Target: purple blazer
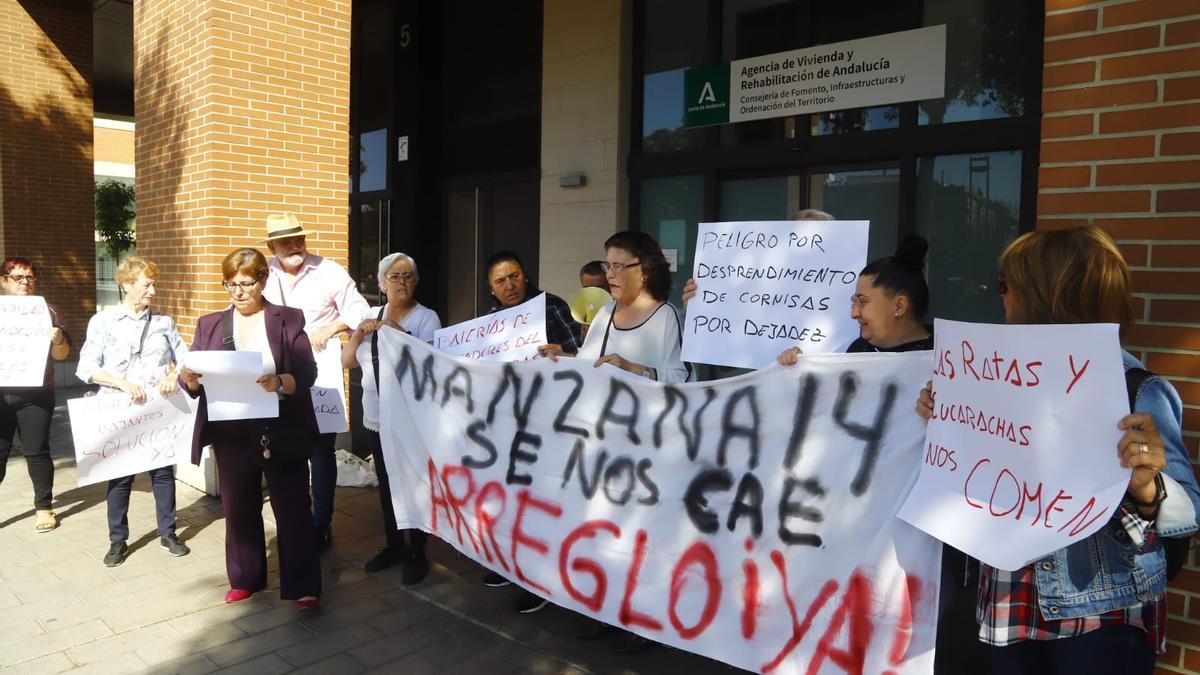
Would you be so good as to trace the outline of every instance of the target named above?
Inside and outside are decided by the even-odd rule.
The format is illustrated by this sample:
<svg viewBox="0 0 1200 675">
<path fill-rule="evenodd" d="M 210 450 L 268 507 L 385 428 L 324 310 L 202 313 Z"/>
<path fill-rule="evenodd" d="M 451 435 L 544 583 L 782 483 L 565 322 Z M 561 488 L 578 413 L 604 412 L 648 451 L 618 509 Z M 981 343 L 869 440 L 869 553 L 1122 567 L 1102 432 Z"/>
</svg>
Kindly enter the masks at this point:
<svg viewBox="0 0 1200 675">
<path fill-rule="evenodd" d="M 293 375 L 298 390 L 280 401 L 280 420 L 308 425 L 315 436 L 318 429 L 309 392 L 317 377 L 317 368 L 309 339 L 304 330 L 305 320 L 302 310 L 273 304 L 263 299 L 266 331 L 274 360 L 276 373 Z M 192 442 L 191 462 L 199 465 L 202 447 L 212 443 L 244 445 L 252 441 L 261 425 L 259 420 L 208 421 L 206 399 L 203 385 L 194 393 L 181 384 L 185 392 L 200 400 L 196 416 Z M 226 310 L 205 315 L 199 319 L 190 350 L 224 350 L 223 316 L 234 311 L 232 306 Z"/>
</svg>

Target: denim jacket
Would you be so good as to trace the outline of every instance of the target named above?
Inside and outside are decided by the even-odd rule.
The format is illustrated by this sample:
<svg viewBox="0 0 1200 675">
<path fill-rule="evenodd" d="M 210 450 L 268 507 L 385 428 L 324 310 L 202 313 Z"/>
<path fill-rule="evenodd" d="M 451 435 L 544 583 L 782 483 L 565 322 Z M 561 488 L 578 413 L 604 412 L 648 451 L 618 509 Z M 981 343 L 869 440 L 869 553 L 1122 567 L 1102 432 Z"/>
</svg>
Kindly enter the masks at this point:
<svg viewBox="0 0 1200 675">
<path fill-rule="evenodd" d="M 1182 440 L 1182 402 L 1174 388 L 1164 378 L 1153 376 L 1146 380 L 1135 401 L 1134 410 L 1151 415 L 1166 448 L 1167 464 L 1163 472 L 1168 498 L 1161 504 L 1154 528 L 1156 536 L 1149 537 L 1147 542 L 1134 542 L 1116 515 L 1098 532 L 1033 563 L 1040 611 L 1046 619 L 1065 619 L 1099 615 L 1114 610 L 1153 600 L 1165 592 L 1166 584 L 1166 559 L 1161 537 L 1187 537 L 1197 530 L 1196 514 L 1200 512 L 1200 492 Z M 1127 352 L 1123 352 L 1124 369 L 1141 367 L 1140 361 Z"/>
</svg>

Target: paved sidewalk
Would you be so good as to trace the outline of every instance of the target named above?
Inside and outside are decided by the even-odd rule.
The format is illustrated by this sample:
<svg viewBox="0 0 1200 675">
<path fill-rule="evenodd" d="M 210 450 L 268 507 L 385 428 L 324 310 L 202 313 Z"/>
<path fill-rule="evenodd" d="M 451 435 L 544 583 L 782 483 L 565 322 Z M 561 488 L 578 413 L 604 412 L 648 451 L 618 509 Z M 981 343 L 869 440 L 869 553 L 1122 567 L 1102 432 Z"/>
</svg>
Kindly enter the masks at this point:
<svg viewBox="0 0 1200 675">
<path fill-rule="evenodd" d="M 124 565 L 107 569 L 100 561 L 108 547 L 103 484 L 78 488 L 64 400 L 82 395 L 83 389 L 59 390 L 51 441 L 57 466 L 55 507 L 63 524 L 52 533 L 38 534 L 33 529 L 32 491 L 21 454 L 15 450 L 0 490 L 0 670 L 9 673 L 254 673 L 482 673 L 687 673 L 691 675 L 743 672 L 713 661 L 665 647 L 632 657 L 611 656 L 607 643 L 575 640 L 576 616 L 555 606 L 526 617 L 509 609 L 517 590 L 483 588 L 481 569 L 435 538 L 430 540 L 431 574 L 412 590 L 400 587 L 398 569 L 368 576 L 360 567 L 382 543 L 377 493 L 372 489 L 339 488 L 334 523 L 335 546 L 323 556 L 324 582 L 323 611 L 301 618 L 291 603 L 279 601 L 273 549 L 268 556 L 273 571 L 268 591 L 235 605 L 225 605 L 224 532 L 220 502 L 177 482 L 178 534 L 193 550 L 188 557 L 172 558 L 158 547 L 148 476 L 138 477 L 130 505 L 131 552 Z M 264 508 L 270 549 L 274 547 L 274 525 L 268 505 Z"/>
</svg>

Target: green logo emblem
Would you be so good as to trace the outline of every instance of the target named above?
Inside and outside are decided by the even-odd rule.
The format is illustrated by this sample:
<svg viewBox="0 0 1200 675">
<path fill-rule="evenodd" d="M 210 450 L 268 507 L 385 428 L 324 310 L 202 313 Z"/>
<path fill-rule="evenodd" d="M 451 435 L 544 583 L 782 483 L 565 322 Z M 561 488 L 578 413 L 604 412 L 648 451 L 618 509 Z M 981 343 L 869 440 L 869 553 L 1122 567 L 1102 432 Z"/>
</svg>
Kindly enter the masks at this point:
<svg viewBox="0 0 1200 675">
<path fill-rule="evenodd" d="M 689 68 L 685 72 L 685 127 L 695 127 L 729 123 L 730 67 L 728 63 L 714 65 Z"/>
</svg>

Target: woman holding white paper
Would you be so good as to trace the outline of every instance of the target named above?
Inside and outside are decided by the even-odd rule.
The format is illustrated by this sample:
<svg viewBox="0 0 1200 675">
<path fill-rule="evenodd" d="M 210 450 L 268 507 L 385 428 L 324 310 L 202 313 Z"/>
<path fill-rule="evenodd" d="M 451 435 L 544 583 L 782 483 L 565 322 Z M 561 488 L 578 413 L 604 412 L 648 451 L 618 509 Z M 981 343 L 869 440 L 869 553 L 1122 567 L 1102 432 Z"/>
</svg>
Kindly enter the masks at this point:
<svg viewBox="0 0 1200 675">
<path fill-rule="evenodd" d="M 118 267 L 115 275 L 123 293 L 122 304 L 98 312 L 89 321 L 86 340 L 80 352 L 76 375 L 81 381 L 102 385 L 101 392 L 125 392 L 135 404 L 144 404 L 150 391 L 166 397 L 177 390 L 176 374 L 172 371 L 187 352 L 171 317 L 153 312 L 151 306 L 156 294 L 157 264 L 140 257 L 128 257 Z M 160 547 L 172 556 L 185 556 L 191 551 L 176 535 L 174 465 L 169 465 L 149 470 L 156 511 Z M 106 566 L 113 567 L 122 564 L 128 552 L 127 540 L 129 536 L 128 513 L 130 495 L 135 475 L 109 479 L 106 494 L 110 547 L 103 560 Z"/>
<path fill-rule="evenodd" d="M 618 232 L 605 242 L 606 260 L 602 262 L 614 300 L 597 313 L 577 357 L 593 360 L 596 367 L 606 363 L 639 376 L 666 383 L 686 382 L 692 371 L 680 358 L 682 327 L 676 310 L 667 300 L 671 286 L 669 267 L 658 243 L 647 234 L 639 232 Z M 557 358 L 564 353 L 551 343 L 538 349 L 545 356 Z"/>
<path fill-rule="evenodd" d="M 224 598 L 230 603 L 244 600 L 266 586 L 267 570 L 261 487 L 264 475 L 276 520 L 281 598 L 295 600 L 298 610 L 318 609 L 321 581 L 316 535 L 310 512 L 308 463 L 304 458 L 293 461 L 271 461 L 261 420 L 209 421 L 202 375 L 182 367 L 179 378 L 190 395 L 200 398 L 193 437 L 191 462 L 198 465 L 203 445 L 212 444 L 216 455 L 220 490 L 226 518 L 226 566 L 231 588 Z M 243 248 L 230 253 L 222 262 L 223 286 L 231 295 L 231 308 L 200 317 L 191 350 L 237 350 L 261 354 L 262 374 L 257 380 L 257 385 L 280 396 L 277 428 L 296 427 L 309 431 L 303 449 L 311 453 L 312 438 L 318 431 L 309 393 L 318 373 L 300 309 L 272 305 L 261 296 L 269 272 L 264 256 L 255 249 Z M 293 454 L 276 448 L 276 459 Z"/>
<path fill-rule="evenodd" d="M 1103 530 L 1012 573 L 983 565 L 977 607 L 981 641 L 991 645 L 992 672 L 999 675 L 1033 672 L 1148 675 L 1154 671 L 1156 655 L 1165 652 L 1168 564 L 1186 557 L 1187 542 L 1197 529 L 1200 492 L 1182 440 L 1180 396 L 1165 379 L 1147 373 L 1135 357 L 1123 352 L 1128 390 L 1112 394 L 1130 398 L 1134 412 L 1117 422 L 1124 433 L 1115 449 L 1123 465 L 1132 469 L 1124 500 Z M 1007 324 L 1117 323 L 1123 336 L 1133 322 L 1131 275 L 1113 239 L 1100 228 L 1088 226 L 1075 229 L 1026 233 L 1010 244 L 1000 256 L 997 290 L 1004 305 Z M 917 404 L 917 413 L 928 420 L 933 414 L 933 396 L 928 385 Z"/>
<path fill-rule="evenodd" d="M 52 509 L 53 493 L 54 465 L 49 446 L 50 425 L 55 405 L 55 393 L 54 362 L 66 360 L 72 346 L 54 307 L 47 304 L 51 322 L 46 363 L 41 387 L 0 387 L 0 484 L 4 480 L 14 432 L 19 433 L 28 471 L 34 490 L 35 532 L 46 533 L 58 527 L 60 521 Z M 28 258 L 14 256 L 6 259 L 0 265 L 0 286 L 5 296 L 36 296 L 37 268 Z"/>
<path fill-rule="evenodd" d="M 362 390 L 363 424 L 369 433 L 371 455 L 374 455 L 387 544 L 363 566 L 367 572 L 377 572 L 396 564 L 402 564 L 401 582 L 405 585 L 417 584 L 429 571 L 425 550 L 427 534 L 419 529 L 398 530 L 391 495 L 390 483 L 380 440 L 380 409 L 377 379 L 378 365 L 377 332 L 384 324 L 430 343 L 436 331 L 442 327 L 436 312 L 416 302 L 414 294 L 419 279 L 416 262 L 404 253 L 397 252 L 384 257 L 378 264 L 377 275 L 379 286 L 386 294 L 387 302 L 383 307 L 373 307 L 361 321 L 342 351 L 342 367 L 349 369 L 362 367 Z"/>
</svg>

